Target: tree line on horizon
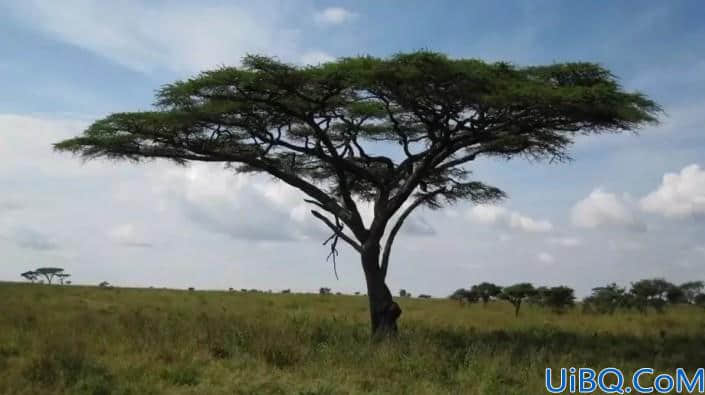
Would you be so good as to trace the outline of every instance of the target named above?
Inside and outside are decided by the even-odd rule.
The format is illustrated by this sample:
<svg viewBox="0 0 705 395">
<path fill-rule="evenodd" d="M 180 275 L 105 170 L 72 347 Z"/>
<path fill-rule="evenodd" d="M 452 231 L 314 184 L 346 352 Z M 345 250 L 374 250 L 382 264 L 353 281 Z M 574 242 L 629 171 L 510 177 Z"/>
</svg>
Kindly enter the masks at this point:
<svg viewBox="0 0 705 395">
<path fill-rule="evenodd" d="M 658 277 L 654 279 L 645 279 L 632 283 L 629 289 L 619 286 L 615 283 L 593 288 L 591 294 L 582 300 L 583 313 L 595 313 L 612 314 L 619 309 L 633 309 L 646 314 L 649 308 L 661 313 L 669 305 L 687 304 L 705 307 L 705 281 L 690 281 L 677 285 Z M 549 308 L 554 312 L 561 313 L 575 305 L 575 297 L 573 288 L 565 286 L 548 287 L 544 286 L 535 287 L 530 283 L 519 283 L 504 287 L 488 282 L 483 282 L 472 286 L 470 289 L 461 288 L 452 293 L 448 298 L 464 303 L 474 303 L 481 302 L 485 305 L 492 300 L 505 300 L 513 305 L 517 317 L 523 303 Z"/>
</svg>

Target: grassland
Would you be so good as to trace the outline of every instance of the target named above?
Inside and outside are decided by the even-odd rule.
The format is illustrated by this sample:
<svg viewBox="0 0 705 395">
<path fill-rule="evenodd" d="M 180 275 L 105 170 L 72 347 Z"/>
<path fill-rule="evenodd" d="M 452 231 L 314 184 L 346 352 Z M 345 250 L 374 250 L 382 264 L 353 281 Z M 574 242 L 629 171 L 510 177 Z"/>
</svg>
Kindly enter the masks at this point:
<svg viewBox="0 0 705 395">
<path fill-rule="evenodd" d="M 0 393 L 15 394 L 416 394 L 544 394 L 544 368 L 549 367 L 584 366 L 596 368 L 614 366 L 629 372 L 645 366 L 670 373 L 678 366 L 690 371 L 705 366 L 705 310 L 686 306 L 673 308 L 662 314 L 619 313 L 614 316 L 583 314 L 577 309 L 560 316 L 527 306 L 516 320 L 511 305 L 502 302 L 465 306 L 446 300 L 400 299 L 403 312 L 399 339 L 379 344 L 370 342 L 366 299 L 362 296 L 312 295 L 183 291 L 148 289 L 121 289 L 0 283 Z"/>
</svg>

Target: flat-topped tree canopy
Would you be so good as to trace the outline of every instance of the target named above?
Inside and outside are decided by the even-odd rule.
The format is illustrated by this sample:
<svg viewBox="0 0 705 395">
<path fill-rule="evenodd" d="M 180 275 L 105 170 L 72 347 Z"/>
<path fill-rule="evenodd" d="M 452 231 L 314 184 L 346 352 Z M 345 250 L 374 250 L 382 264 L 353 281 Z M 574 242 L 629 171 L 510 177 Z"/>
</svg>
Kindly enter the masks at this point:
<svg viewBox="0 0 705 395">
<path fill-rule="evenodd" d="M 315 66 L 298 67 L 265 56 L 246 56 L 240 67 L 224 67 L 202 73 L 190 79 L 165 85 L 158 91 L 155 111 L 113 114 L 92 124 L 81 136 L 55 144 L 56 150 L 73 152 L 89 159 L 100 157 L 122 159 L 166 158 L 182 164 L 191 161 L 222 162 L 239 172 L 264 172 L 304 192 L 317 208 L 311 212 L 332 230 L 333 250 L 340 237 L 362 254 L 367 278 L 380 277 L 384 286 L 392 241 L 407 216 L 418 206 L 436 208 L 461 200 L 485 202 L 504 198 L 503 191 L 473 179 L 466 164 L 480 157 L 498 156 L 510 159 L 516 155 L 538 159 L 568 160 L 567 149 L 577 134 L 632 131 L 647 123 L 656 123 L 659 106 L 640 93 L 625 92 L 610 71 L 594 63 L 564 63 L 541 66 L 521 67 L 502 62 L 490 63 L 475 59 L 452 59 L 440 53 L 421 51 L 384 58 L 365 56 L 344 58 Z M 361 200 L 374 202 L 374 217 L 370 224 L 364 224 L 356 204 Z M 398 218 L 387 234 L 383 252 L 379 245 L 394 214 Z M 392 306 L 391 293 L 383 288 L 384 305 Z M 369 292 L 371 300 L 377 298 L 377 292 Z"/>
<path fill-rule="evenodd" d="M 55 267 L 43 267 L 35 270 L 35 273 L 39 276 L 44 276 L 48 283 L 51 284 L 54 277 L 63 273 L 64 269 Z"/>
</svg>

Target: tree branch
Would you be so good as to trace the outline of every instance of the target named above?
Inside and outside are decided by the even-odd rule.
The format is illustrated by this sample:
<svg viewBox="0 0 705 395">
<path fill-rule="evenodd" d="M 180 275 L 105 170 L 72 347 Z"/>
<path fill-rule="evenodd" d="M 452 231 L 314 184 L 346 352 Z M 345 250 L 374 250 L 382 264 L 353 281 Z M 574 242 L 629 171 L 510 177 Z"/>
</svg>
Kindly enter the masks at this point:
<svg viewBox="0 0 705 395">
<path fill-rule="evenodd" d="M 345 241 L 356 250 L 359 252 L 363 251 L 361 245 L 355 241 L 350 237 L 344 233 L 340 227 L 336 225 L 326 217 L 318 211 L 314 210 L 311 210 L 312 215 L 313 215 L 327 225 L 334 233 L 336 235 Z"/>
<path fill-rule="evenodd" d="M 382 257 L 381 268 L 382 275 L 385 279 L 386 277 L 392 245 L 397 234 L 398 233 L 407 217 L 419 206 L 426 201 L 445 191 L 444 187 L 423 195 L 416 200 L 404 210 L 391 230 L 385 244 Z"/>
</svg>

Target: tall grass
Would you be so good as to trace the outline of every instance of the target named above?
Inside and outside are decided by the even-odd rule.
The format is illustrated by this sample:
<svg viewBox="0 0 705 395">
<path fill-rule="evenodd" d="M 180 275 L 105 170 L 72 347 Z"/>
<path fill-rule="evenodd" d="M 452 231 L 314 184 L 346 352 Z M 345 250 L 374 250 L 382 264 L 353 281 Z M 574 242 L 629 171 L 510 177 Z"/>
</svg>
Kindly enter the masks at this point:
<svg viewBox="0 0 705 395">
<path fill-rule="evenodd" d="M 300 394 L 544 394 L 544 368 L 551 367 L 583 366 L 597 368 L 612 366 L 631 372 L 645 366 L 672 373 L 678 366 L 690 371 L 705 365 L 705 310 L 686 306 L 673 308 L 660 315 L 623 312 L 611 316 L 582 314 L 578 308 L 560 316 L 527 305 L 516 320 L 511 305 L 501 302 L 463 306 L 448 300 L 399 299 L 403 311 L 399 338 L 380 344 L 370 342 L 366 298 L 359 296 L 241 293 L 54 286 L 0 283 L 0 394 Z"/>
</svg>

